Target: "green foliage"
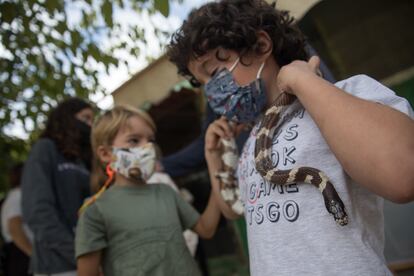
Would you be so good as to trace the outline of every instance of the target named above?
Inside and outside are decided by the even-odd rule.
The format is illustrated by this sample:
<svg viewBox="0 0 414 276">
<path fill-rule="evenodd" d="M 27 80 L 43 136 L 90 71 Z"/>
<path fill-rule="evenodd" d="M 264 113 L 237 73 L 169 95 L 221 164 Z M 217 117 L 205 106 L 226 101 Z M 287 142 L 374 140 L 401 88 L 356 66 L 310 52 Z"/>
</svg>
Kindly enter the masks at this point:
<svg viewBox="0 0 414 276">
<path fill-rule="evenodd" d="M 2 155 L 0 168 L 2 178 L 4 173 L 13 162 L 24 159 L 28 151 L 28 145 L 32 139 L 25 141 L 6 136 L 3 131 L 11 123 L 21 123 L 29 134 L 32 130 L 31 138 L 36 136 L 47 117 L 47 113 L 60 101 L 69 96 L 76 96 L 87 99 L 94 95 L 104 95 L 108 93 L 98 82 L 99 74 L 126 62 L 115 57 L 114 53 L 120 48 L 135 57 L 140 54 L 138 45 L 145 44 L 145 28 L 133 25 L 122 25 L 114 19 L 115 12 L 128 10 L 138 14 L 146 9 L 150 14 L 160 11 L 165 17 L 169 11 L 169 0 L 5 0 L 0 2 L 0 149 Z M 1 178 L 0 185 L 5 184 L 5 179 Z M 162 31 L 156 30 L 159 35 Z"/>
<path fill-rule="evenodd" d="M 168 0 L 143 0 L 139 1 L 115 0 L 44 0 L 40 1 L 30 0 L 0 1 L 0 59 L 0 125 L 4 126 L 17 120 L 22 122 L 27 129 L 29 125 L 28 117 L 34 121 L 34 130 L 43 122 L 46 114 L 59 101 L 68 96 L 77 96 L 85 98 L 99 91 L 107 92 L 98 82 L 99 68 L 108 71 L 111 66 L 117 66 L 122 62 L 127 62 L 114 57 L 114 52 L 118 49 L 124 49 L 132 55 L 139 55 L 136 44 L 127 43 L 125 37 L 125 27 L 114 21 L 114 9 L 121 10 L 126 6 L 138 13 L 145 9 L 152 13 L 158 10 L 164 15 L 168 15 L 169 7 Z M 135 26 L 129 26 L 128 33 L 129 41 L 138 42 L 145 42 L 145 30 Z M 117 41 L 109 45 L 102 42 Z"/>
<path fill-rule="evenodd" d="M 160 0 L 154 0 L 154 4 L 156 9 L 160 11 L 164 16 L 168 16 L 169 12 L 169 5 L 168 1 Z"/>
<path fill-rule="evenodd" d="M 0 160 L 0 172 L 2 172 L 0 175 L 0 194 L 7 190 L 9 185 L 8 180 L 8 172 L 16 163 L 20 162 L 24 162 L 27 156 L 29 150 L 29 146 L 27 142 L 23 140 L 15 138 L 8 137 L 0 133 L 0 151 L 2 154 Z"/>
</svg>

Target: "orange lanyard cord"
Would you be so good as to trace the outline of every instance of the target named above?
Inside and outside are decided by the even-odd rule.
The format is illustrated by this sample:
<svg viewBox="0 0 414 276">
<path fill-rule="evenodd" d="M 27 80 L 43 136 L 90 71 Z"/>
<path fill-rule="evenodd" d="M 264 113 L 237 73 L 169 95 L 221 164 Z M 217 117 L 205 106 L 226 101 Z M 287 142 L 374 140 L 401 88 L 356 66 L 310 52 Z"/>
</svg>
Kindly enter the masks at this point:
<svg viewBox="0 0 414 276">
<path fill-rule="evenodd" d="M 115 173 L 112 169 L 109 164 L 106 167 L 106 173 L 108 176 L 108 178 L 104 184 L 99 191 L 87 200 L 86 201 L 81 207 L 78 212 L 78 215 L 80 215 L 86 208 L 97 200 L 101 195 L 109 186 L 112 182 L 113 178 L 114 180 Z"/>
</svg>

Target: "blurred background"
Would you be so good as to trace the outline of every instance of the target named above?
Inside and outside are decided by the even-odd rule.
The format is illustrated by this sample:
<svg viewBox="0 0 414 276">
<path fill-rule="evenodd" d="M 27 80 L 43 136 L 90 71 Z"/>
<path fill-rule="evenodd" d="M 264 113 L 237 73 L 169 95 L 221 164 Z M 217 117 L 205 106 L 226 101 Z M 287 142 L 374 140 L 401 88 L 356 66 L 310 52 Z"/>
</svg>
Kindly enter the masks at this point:
<svg viewBox="0 0 414 276">
<path fill-rule="evenodd" d="M 25 159 L 31 144 L 37 137 L 45 121 L 48 111 L 64 98 L 75 95 L 93 101 L 100 109 L 108 109 L 115 104 L 127 103 L 148 110 L 158 126 L 157 140 L 165 157 L 173 154 L 189 144 L 200 135 L 202 122 L 206 113 L 204 98 L 200 89 L 193 88 L 188 82 L 176 74 L 176 69 L 163 53 L 171 35 L 180 25 L 192 8 L 202 5 L 207 0 L 160 0 L 142 1 L 125 0 L 17 1 L 0 1 L 0 173 L 0 192 L 3 197 L 9 188 L 5 172 L 14 164 Z M 289 10 L 312 45 L 331 70 L 337 81 L 362 72 L 377 79 L 414 105 L 414 16 L 414 1 L 406 0 L 387 1 L 383 0 L 278 0 L 277 9 Z M 248 255 L 243 220 L 230 222 L 223 219 L 217 234 L 212 241 L 201 241 L 206 260 L 205 275 L 248 275 Z M 399 205 L 387 201 L 385 207 L 386 259 L 390 267 L 396 275 L 414 275 L 414 203 Z M 194 204 L 198 210 L 203 210 L 207 200 L 209 184 L 206 168 L 201 166 L 197 171 L 174 179 L 178 186 L 187 188 L 195 198 Z"/>
</svg>

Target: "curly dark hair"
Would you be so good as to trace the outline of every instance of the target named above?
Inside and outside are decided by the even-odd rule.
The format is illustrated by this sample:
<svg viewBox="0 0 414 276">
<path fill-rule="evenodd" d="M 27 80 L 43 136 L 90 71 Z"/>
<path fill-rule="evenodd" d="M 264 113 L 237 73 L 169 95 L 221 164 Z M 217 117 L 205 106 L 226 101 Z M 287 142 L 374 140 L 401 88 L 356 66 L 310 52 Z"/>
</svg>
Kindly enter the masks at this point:
<svg viewBox="0 0 414 276">
<path fill-rule="evenodd" d="M 239 53 L 243 63 L 243 56 L 251 52 L 262 54 L 266 52 L 257 40 L 257 32 L 261 30 L 267 32 L 273 43 L 272 53 L 278 65 L 282 66 L 288 64 L 294 60 L 307 60 L 308 56 L 305 51 L 304 37 L 294 23 L 292 18 L 287 11 L 280 11 L 275 8 L 275 4 L 269 4 L 263 0 L 223 0 L 218 2 L 208 3 L 192 11 L 187 19 L 173 35 L 167 50 L 167 54 L 171 62 L 177 66 L 179 74 L 191 77 L 191 83 L 197 85 L 197 81 L 192 76 L 187 67 L 190 60 L 203 55 L 208 51 L 219 48 L 234 50 Z M 216 55 L 217 59 L 223 60 L 217 50 Z"/>
<path fill-rule="evenodd" d="M 89 169 L 90 167 L 91 154 L 90 137 L 83 137 L 81 128 L 79 126 L 79 122 L 75 117 L 76 113 L 86 108 L 91 108 L 93 111 L 93 106 L 89 103 L 79 98 L 73 97 L 65 100 L 58 104 L 58 106 L 50 112 L 48 118 L 45 129 L 40 136 L 42 138 L 48 138 L 54 141 L 60 153 L 66 158 L 71 161 L 82 160 Z"/>
</svg>

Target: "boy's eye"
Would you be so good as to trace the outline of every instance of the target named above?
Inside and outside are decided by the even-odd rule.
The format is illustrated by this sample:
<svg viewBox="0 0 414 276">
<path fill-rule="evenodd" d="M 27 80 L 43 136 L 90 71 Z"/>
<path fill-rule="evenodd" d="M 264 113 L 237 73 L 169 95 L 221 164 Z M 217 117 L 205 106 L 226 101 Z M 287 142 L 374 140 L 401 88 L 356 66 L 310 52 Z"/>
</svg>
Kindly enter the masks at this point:
<svg viewBox="0 0 414 276">
<path fill-rule="evenodd" d="M 130 138 L 128 142 L 132 144 L 136 144 L 139 143 L 139 139 L 133 138 L 131 140 Z"/>
<path fill-rule="evenodd" d="M 210 76 L 212 77 L 217 73 L 218 69 L 219 68 L 215 68 L 211 73 Z"/>
</svg>

